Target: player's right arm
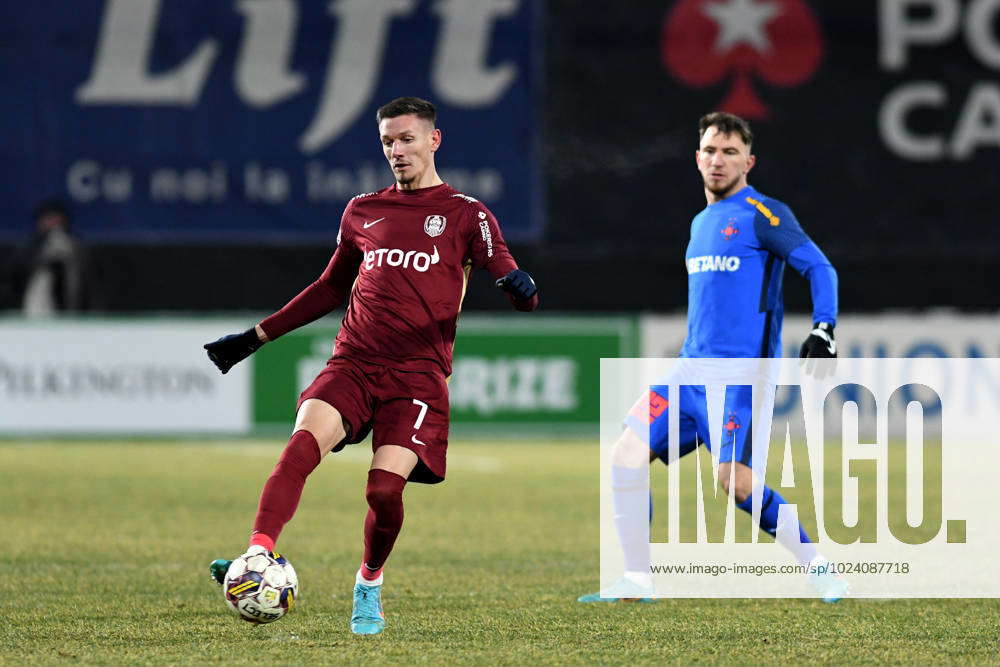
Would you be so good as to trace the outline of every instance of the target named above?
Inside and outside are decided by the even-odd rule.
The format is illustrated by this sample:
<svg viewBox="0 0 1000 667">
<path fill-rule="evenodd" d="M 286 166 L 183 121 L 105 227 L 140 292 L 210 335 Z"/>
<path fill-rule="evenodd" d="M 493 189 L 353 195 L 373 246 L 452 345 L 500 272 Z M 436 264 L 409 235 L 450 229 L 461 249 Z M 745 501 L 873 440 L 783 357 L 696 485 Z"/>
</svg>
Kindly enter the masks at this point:
<svg viewBox="0 0 1000 667">
<path fill-rule="evenodd" d="M 282 335 L 307 324 L 333 311 L 346 300 L 358 272 L 362 256 L 355 246 L 343 238 L 326 268 L 317 280 L 313 282 L 278 311 L 266 318 L 258 325 L 266 341 L 274 340 Z"/>
<path fill-rule="evenodd" d="M 232 366 L 249 356 L 265 343 L 313 321 L 333 311 L 345 301 L 356 277 L 363 256 L 355 244 L 347 223 L 351 204 L 347 205 L 342 218 L 338 246 L 327 266 L 319 278 L 303 290 L 282 308 L 245 332 L 225 336 L 204 346 L 212 362 L 225 374 Z"/>
</svg>

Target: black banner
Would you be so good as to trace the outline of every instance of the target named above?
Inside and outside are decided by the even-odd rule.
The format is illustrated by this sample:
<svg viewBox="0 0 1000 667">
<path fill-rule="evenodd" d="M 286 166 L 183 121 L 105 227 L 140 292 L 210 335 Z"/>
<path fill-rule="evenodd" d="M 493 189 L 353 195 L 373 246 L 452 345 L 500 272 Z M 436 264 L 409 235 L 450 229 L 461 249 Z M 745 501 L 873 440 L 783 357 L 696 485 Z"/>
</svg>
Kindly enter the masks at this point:
<svg viewBox="0 0 1000 667">
<path fill-rule="evenodd" d="M 547 0 L 542 21 L 533 24 L 545 52 L 538 114 L 523 107 L 504 107 L 528 135 L 542 128 L 541 172 L 548 225 L 536 240 L 512 246 L 519 261 L 537 276 L 546 310 L 678 310 L 685 307 L 687 277 L 683 259 L 691 218 L 706 205 L 695 162 L 698 117 L 724 108 L 751 119 L 758 161 L 749 181 L 762 192 L 786 202 L 839 271 L 842 312 L 941 307 L 996 310 L 995 268 L 1000 265 L 1000 236 L 995 225 L 1000 197 L 1000 0 L 873 0 L 869 2 L 820 2 L 816 0 L 651 0 L 617 3 Z M 330 247 L 281 245 L 257 247 L 92 247 L 93 303 L 110 310 L 275 308 L 320 273 Z M 484 278 L 476 278 L 465 303 L 467 309 L 507 307 Z M 809 311 L 807 283 L 790 276 L 786 283 L 787 311 Z M 470 0 L 526 15 L 530 0 Z M 498 53 L 510 53 L 509 40 L 526 40 L 500 31 L 489 35 Z M 163 281 L 183 255 L 185 272 Z M 0 305 L 15 305 L 13 289 Z"/>
<path fill-rule="evenodd" d="M 607 4 L 585 11 L 569 0 L 551 1 L 547 28 L 549 93 L 546 120 L 551 245 L 562 249 L 570 263 L 597 265 L 605 261 L 655 293 L 618 296 L 617 304 L 667 310 L 684 304 L 683 254 L 691 219 L 705 204 L 694 158 L 697 119 L 716 108 L 739 113 L 752 121 L 758 161 L 749 181 L 762 192 L 785 201 L 840 270 L 842 310 L 941 305 L 995 307 L 990 271 L 1000 257 L 995 219 L 1000 192 L 996 166 L 1000 151 L 1000 3 L 990 0 L 882 0 L 857 4 L 795 0 L 689 0 Z M 602 291 L 599 281 L 586 282 L 594 272 L 581 265 L 578 276 L 589 291 Z M 807 310 L 806 290 L 792 287 L 791 305 Z"/>
</svg>

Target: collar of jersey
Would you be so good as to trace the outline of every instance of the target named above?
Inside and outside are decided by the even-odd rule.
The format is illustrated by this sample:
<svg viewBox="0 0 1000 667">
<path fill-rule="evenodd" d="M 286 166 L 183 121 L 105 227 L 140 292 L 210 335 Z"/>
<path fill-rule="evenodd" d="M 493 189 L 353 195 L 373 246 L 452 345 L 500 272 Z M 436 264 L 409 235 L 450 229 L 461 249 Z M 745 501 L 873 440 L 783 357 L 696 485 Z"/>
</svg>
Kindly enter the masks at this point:
<svg viewBox="0 0 1000 667">
<path fill-rule="evenodd" d="M 395 194 L 406 196 L 418 196 L 432 194 L 437 192 L 444 188 L 448 187 L 448 183 L 444 182 L 435 186 L 431 186 L 414 190 L 400 190 L 397 183 L 392 186 Z"/>
<path fill-rule="evenodd" d="M 750 184 L 730 195 L 724 199 L 709 205 L 709 207 L 715 205 L 737 202 L 747 195 L 753 193 L 751 194 L 760 195 Z"/>
</svg>

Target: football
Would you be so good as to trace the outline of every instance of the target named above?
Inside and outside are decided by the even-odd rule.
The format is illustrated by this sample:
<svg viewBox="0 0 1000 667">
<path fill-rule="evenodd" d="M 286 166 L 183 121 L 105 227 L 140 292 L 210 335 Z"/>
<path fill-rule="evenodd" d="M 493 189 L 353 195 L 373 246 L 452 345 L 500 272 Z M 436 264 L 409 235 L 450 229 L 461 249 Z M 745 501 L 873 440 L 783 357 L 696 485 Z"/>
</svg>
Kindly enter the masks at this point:
<svg viewBox="0 0 1000 667">
<path fill-rule="evenodd" d="M 244 620 L 256 624 L 270 623 L 278 620 L 291 610 L 298 595 L 298 581 L 296 573 L 290 562 L 282 555 L 261 549 L 256 553 L 250 552 L 232 561 L 224 579 L 223 592 L 228 606 Z"/>
</svg>

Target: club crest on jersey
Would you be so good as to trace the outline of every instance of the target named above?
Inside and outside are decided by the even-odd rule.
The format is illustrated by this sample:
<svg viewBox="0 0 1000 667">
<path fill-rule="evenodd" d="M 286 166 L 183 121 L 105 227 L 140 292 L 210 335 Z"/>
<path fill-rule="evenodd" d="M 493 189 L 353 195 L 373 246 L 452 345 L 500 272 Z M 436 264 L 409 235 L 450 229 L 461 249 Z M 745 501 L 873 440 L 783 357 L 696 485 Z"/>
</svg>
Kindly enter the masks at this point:
<svg viewBox="0 0 1000 667">
<path fill-rule="evenodd" d="M 734 236 L 739 234 L 739 228 L 731 218 L 725 227 L 721 230 L 721 234 L 725 237 L 726 240 L 731 240 Z"/>
<path fill-rule="evenodd" d="M 430 215 L 425 218 L 424 227 L 425 232 L 431 237 L 436 237 L 442 234 L 446 226 L 446 218 L 441 215 L 433 214 L 435 215 Z"/>
<path fill-rule="evenodd" d="M 735 412 L 730 412 L 727 422 L 723 426 L 728 436 L 735 438 L 737 430 L 741 428 L 741 426 Z"/>
</svg>

